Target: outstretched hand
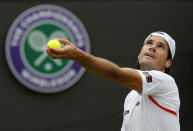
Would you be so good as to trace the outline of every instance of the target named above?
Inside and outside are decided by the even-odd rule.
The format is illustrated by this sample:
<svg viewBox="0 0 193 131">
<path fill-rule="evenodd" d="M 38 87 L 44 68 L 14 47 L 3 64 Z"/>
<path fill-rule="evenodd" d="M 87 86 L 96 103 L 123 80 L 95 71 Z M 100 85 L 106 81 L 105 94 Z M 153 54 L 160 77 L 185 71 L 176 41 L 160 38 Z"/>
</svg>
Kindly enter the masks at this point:
<svg viewBox="0 0 193 131">
<path fill-rule="evenodd" d="M 75 57 L 76 51 L 78 48 L 73 44 L 69 41 L 67 40 L 61 39 L 57 39 L 60 43 L 64 45 L 64 47 L 59 49 L 50 48 L 46 49 L 47 54 L 54 59 L 62 58 L 67 59 L 74 59 Z"/>
</svg>

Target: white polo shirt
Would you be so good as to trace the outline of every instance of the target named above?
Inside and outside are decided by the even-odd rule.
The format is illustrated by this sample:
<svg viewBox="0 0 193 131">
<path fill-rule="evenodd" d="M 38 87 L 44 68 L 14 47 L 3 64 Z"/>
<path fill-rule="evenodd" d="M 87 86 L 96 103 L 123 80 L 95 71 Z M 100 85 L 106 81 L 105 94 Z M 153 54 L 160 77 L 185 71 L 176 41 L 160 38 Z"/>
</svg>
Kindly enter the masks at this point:
<svg viewBox="0 0 193 131">
<path fill-rule="evenodd" d="M 153 70 L 151 71 L 140 71 L 138 70 L 142 78 L 142 94 L 139 94 L 137 91 L 133 90 L 127 95 L 124 105 L 124 116 L 121 131 L 180 131 L 179 114 L 180 102 L 178 89 L 174 79 L 170 76 L 162 72 Z"/>
</svg>

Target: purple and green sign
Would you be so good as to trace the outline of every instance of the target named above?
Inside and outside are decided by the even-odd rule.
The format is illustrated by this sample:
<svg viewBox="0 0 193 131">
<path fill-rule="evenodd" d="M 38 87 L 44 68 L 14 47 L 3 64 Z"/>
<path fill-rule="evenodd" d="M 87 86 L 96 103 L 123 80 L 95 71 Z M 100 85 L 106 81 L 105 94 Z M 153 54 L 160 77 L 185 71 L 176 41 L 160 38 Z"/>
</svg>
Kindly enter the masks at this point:
<svg viewBox="0 0 193 131">
<path fill-rule="evenodd" d="M 52 5 L 40 5 L 29 9 L 20 14 L 13 23 L 10 28 L 7 35 L 6 42 L 6 57 L 10 70 L 19 81 L 28 88 L 38 92 L 45 93 L 52 93 L 59 92 L 66 89 L 70 87 L 78 81 L 85 71 L 86 70 L 74 61 L 65 59 L 52 59 L 45 53 L 46 45 L 47 41 L 54 38 L 61 38 L 66 39 L 72 42 L 79 48 L 86 52 L 90 53 L 90 45 L 88 36 L 86 30 L 83 25 L 77 17 L 69 11 L 65 9 L 58 6 Z"/>
</svg>

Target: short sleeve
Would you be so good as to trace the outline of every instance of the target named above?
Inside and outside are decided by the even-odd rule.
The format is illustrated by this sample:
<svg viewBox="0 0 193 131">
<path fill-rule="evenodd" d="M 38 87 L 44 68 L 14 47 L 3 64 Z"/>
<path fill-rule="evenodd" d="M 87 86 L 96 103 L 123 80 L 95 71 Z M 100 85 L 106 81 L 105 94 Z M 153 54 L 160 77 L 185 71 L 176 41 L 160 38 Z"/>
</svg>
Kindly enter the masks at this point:
<svg viewBox="0 0 193 131">
<path fill-rule="evenodd" d="M 170 76 L 162 72 L 153 70 L 151 71 L 142 71 L 138 70 L 138 71 L 140 74 L 142 78 L 142 95 L 148 95 L 157 96 L 165 94 L 170 92 L 174 89 L 176 85 L 174 79 Z"/>
</svg>

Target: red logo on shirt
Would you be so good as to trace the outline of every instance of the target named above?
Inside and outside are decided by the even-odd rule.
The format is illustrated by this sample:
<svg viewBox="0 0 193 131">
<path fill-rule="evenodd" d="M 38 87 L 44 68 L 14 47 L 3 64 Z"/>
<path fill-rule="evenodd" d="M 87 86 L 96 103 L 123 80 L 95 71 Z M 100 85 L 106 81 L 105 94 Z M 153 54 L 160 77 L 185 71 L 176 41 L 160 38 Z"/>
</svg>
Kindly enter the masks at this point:
<svg viewBox="0 0 193 131">
<path fill-rule="evenodd" d="M 136 106 L 140 105 L 140 101 L 139 100 L 136 104 Z"/>
<path fill-rule="evenodd" d="M 152 82 L 152 76 L 147 72 L 143 72 L 143 73 L 146 77 L 146 79 L 147 83 Z"/>
</svg>

